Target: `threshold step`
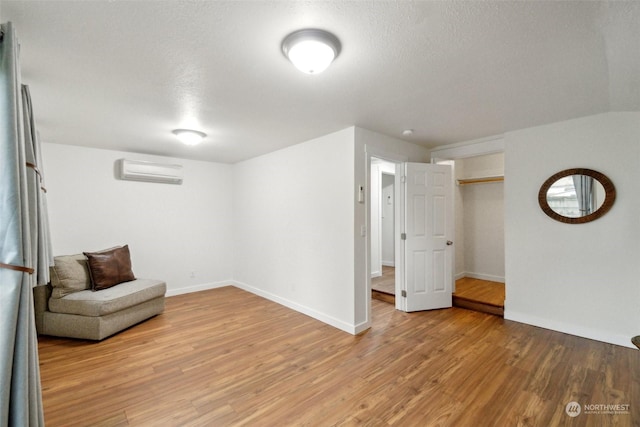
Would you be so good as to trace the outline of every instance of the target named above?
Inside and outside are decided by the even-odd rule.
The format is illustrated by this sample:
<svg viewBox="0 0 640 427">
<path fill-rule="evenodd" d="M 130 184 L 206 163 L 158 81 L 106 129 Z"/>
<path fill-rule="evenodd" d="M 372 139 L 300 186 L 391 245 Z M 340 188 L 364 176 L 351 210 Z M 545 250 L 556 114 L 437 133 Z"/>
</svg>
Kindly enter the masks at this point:
<svg viewBox="0 0 640 427">
<path fill-rule="evenodd" d="M 504 306 L 497 305 L 466 298 L 453 295 L 453 306 L 456 307 L 463 308 L 475 311 L 491 314 L 502 317 L 504 317 Z"/>
<path fill-rule="evenodd" d="M 377 290 L 372 290 L 372 298 L 375 299 L 383 301 L 395 305 L 395 295 L 384 292 L 376 291 Z"/>
</svg>

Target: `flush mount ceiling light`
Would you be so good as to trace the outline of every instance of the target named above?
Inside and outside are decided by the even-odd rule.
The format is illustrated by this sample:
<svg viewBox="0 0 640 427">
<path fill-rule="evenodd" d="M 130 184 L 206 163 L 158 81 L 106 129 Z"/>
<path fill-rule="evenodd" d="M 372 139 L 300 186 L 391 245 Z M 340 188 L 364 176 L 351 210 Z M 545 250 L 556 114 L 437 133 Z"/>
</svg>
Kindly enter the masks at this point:
<svg viewBox="0 0 640 427">
<path fill-rule="evenodd" d="M 340 53 L 341 46 L 340 42 L 336 36 L 326 31 L 317 29 L 302 29 L 294 32 L 288 35 L 283 41 L 282 46 L 282 50 L 285 56 L 301 71 L 310 74 L 317 74 L 325 70 Z"/>
<path fill-rule="evenodd" d="M 191 146 L 199 144 L 206 136 L 206 134 L 200 131 L 193 130 L 187 129 L 176 129 L 172 131 L 180 141 L 186 145 L 190 145 Z"/>
</svg>

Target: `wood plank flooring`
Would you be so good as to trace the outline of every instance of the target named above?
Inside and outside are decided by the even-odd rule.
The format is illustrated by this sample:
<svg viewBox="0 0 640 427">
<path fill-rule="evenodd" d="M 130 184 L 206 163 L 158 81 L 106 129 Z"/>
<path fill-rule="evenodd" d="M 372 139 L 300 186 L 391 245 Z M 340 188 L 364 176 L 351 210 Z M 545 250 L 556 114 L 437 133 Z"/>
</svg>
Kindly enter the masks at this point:
<svg viewBox="0 0 640 427">
<path fill-rule="evenodd" d="M 504 317 L 505 284 L 503 283 L 465 277 L 456 281 L 456 290 L 453 294 L 453 305 L 459 307 L 496 315 Z"/>
<path fill-rule="evenodd" d="M 465 277 L 457 280 L 456 283 L 456 290 L 454 294 L 460 297 L 497 306 L 504 307 L 505 295 L 505 284 L 503 283 Z"/>
<path fill-rule="evenodd" d="M 456 290 L 452 296 L 452 300 L 453 306 L 496 315 L 504 317 L 505 283 L 495 282 L 471 278 L 461 278 L 456 281 Z M 371 279 L 372 298 L 380 300 L 395 305 L 395 267 L 382 266 L 382 275 Z"/>
<path fill-rule="evenodd" d="M 496 316 L 456 308 L 416 313 L 397 312 L 392 305 L 372 300 L 373 326 L 368 332 L 353 336 L 233 286 L 168 298 L 166 312 L 100 343 L 40 336 L 39 342 L 44 411 L 46 426 L 390 426 L 631 426 L 640 424 L 640 351 L 584 339 L 505 320 Z M 581 414 L 571 419 L 565 412 L 565 405 L 573 400 L 581 404 L 630 404 L 627 414 Z"/>
<path fill-rule="evenodd" d="M 395 304 L 395 268 L 388 266 L 382 266 L 382 275 L 371 279 L 372 298 L 387 302 L 388 303 Z"/>
</svg>

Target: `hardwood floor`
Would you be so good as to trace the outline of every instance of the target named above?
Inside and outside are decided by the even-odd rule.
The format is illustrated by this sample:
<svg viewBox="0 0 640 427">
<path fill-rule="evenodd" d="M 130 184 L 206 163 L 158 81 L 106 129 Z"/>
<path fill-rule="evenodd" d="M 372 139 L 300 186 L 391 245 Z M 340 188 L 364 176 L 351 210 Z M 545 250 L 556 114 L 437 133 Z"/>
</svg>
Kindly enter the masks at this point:
<svg viewBox="0 0 640 427">
<path fill-rule="evenodd" d="M 505 287 L 504 283 L 495 282 L 470 278 L 464 278 L 456 280 L 456 292 L 453 293 L 452 300 L 453 306 L 496 315 L 503 317 L 504 313 Z M 395 305 L 395 267 L 383 266 L 383 272 L 382 276 L 371 278 L 372 298 L 386 302 Z"/>
<path fill-rule="evenodd" d="M 456 290 L 453 294 L 453 304 L 454 306 L 497 315 L 504 316 L 505 284 L 503 283 L 465 277 L 456 281 Z"/>
<path fill-rule="evenodd" d="M 505 320 L 496 316 L 456 308 L 416 313 L 397 312 L 392 305 L 373 300 L 373 327 L 361 335 L 353 336 L 257 296 L 232 287 L 170 297 L 163 314 L 99 343 L 41 336 L 39 346 L 46 426 L 343 426 L 354 425 L 381 426 L 631 426 L 640 424 L 640 351 L 592 341 Z M 630 405 L 627 414 L 589 414 L 584 411 L 588 404 Z M 564 407 L 573 400 L 581 404 L 584 412 L 570 419 Z"/>
<path fill-rule="evenodd" d="M 395 304 L 395 267 L 382 266 L 382 275 L 371 279 L 372 298 L 380 300 L 388 303 Z"/>
<path fill-rule="evenodd" d="M 456 281 L 456 288 L 455 295 L 472 300 L 503 307 L 505 299 L 505 284 L 503 283 L 465 277 Z"/>
<path fill-rule="evenodd" d="M 382 266 L 382 276 L 371 278 L 371 285 L 372 289 L 377 291 L 387 293 L 391 295 L 395 295 L 395 268 L 388 266 Z"/>
</svg>

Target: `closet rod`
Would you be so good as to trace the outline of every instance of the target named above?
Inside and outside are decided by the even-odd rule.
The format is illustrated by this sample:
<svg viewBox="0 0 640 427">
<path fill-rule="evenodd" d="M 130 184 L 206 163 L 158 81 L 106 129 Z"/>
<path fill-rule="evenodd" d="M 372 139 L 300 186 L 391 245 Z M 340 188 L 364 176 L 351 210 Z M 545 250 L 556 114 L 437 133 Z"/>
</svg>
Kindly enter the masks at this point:
<svg viewBox="0 0 640 427">
<path fill-rule="evenodd" d="M 461 185 L 474 184 L 481 183 L 500 182 L 504 181 L 504 176 L 494 176 L 492 177 L 476 178 L 462 179 L 458 179 L 458 184 Z"/>
</svg>

